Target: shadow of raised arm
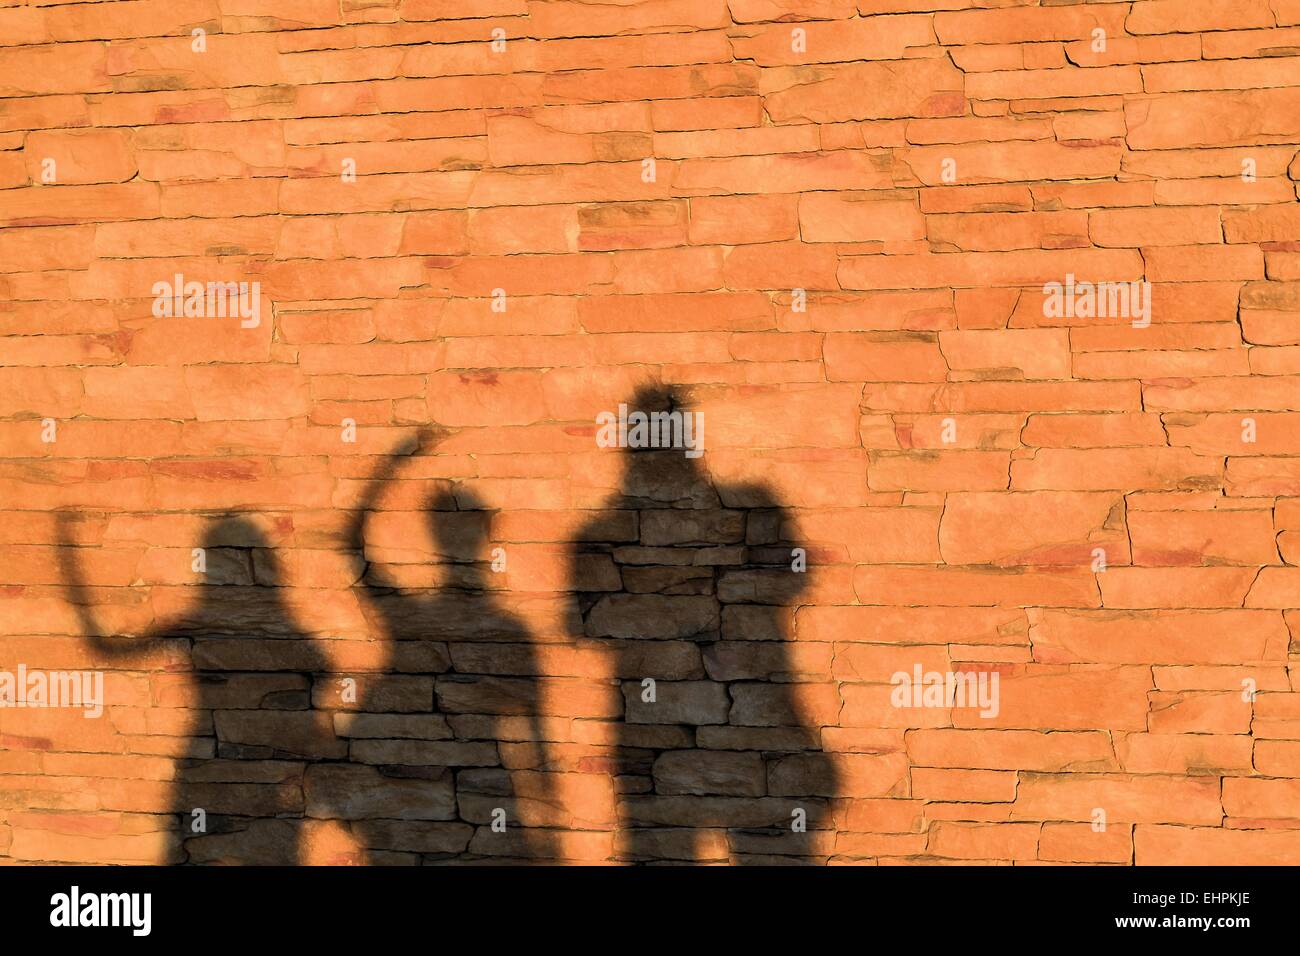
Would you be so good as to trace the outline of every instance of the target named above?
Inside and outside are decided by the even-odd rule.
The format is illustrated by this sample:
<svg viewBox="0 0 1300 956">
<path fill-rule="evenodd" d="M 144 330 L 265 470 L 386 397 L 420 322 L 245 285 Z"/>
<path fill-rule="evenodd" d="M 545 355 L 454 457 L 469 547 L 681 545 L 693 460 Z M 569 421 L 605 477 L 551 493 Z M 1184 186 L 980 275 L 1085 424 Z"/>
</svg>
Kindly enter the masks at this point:
<svg viewBox="0 0 1300 956">
<path fill-rule="evenodd" d="M 400 585 L 377 564 L 366 561 L 364 531 L 367 517 L 375 511 L 376 504 L 384 489 L 395 476 L 403 461 L 416 454 L 427 452 L 442 437 L 440 432 L 430 429 L 422 429 L 417 435 L 400 443 L 384 459 L 368 483 L 349 522 L 345 539 L 349 552 L 355 556 L 359 584 L 369 591 L 401 591 Z"/>
<path fill-rule="evenodd" d="M 79 547 L 73 540 L 71 532 L 74 516 L 68 512 L 59 512 L 56 517 L 56 529 L 58 557 L 65 594 L 80 620 L 82 635 L 98 654 L 110 657 L 123 657 L 142 652 L 150 637 L 136 639 L 122 636 L 107 636 L 102 633 L 92 611 L 89 593 L 82 576 L 77 554 Z"/>
</svg>

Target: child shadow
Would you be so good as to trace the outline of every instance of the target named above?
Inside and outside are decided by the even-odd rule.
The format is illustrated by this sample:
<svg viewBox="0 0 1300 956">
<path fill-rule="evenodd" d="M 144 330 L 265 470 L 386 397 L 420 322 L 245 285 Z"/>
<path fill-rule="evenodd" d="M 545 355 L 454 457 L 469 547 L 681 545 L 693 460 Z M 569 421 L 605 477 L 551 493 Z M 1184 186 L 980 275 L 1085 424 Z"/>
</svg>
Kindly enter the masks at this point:
<svg viewBox="0 0 1300 956">
<path fill-rule="evenodd" d="M 429 676 L 433 685 L 428 737 L 417 746 L 370 746 L 374 761 L 393 760 L 379 770 L 395 779 L 411 775 L 417 764 L 440 807 L 424 824 L 378 818 L 353 824 L 371 850 L 394 850 L 417 845 L 429 860 L 524 862 L 552 860 L 557 855 L 553 831 L 546 827 L 555 817 L 541 716 L 540 673 L 533 636 L 528 627 L 502 604 L 487 555 L 493 514 L 468 487 L 434 490 L 423 507 L 437 559 L 443 564 L 443 580 L 438 587 L 405 586 L 385 564 L 367 561 L 361 577 L 369 612 L 388 644 L 386 669 Z M 387 457 L 367 487 L 348 534 L 349 549 L 364 556 L 366 519 L 375 516 L 378 498 L 410 457 L 429 445 L 427 436 L 422 443 L 406 443 Z M 362 698 L 358 709 L 361 714 L 385 714 L 386 703 L 373 694 Z"/>
<path fill-rule="evenodd" d="M 186 744 L 175 762 L 168 803 L 177 828 L 164 863 L 290 865 L 303 862 L 306 770 L 310 765 L 345 759 L 347 745 L 335 735 L 330 714 L 313 708 L 313 684 L 323 679 L 329 667 L 315 640 L 297 628 L 284 600 L 278 561 L 262 533 L 250 519 L 236 515 L 213 519 L 202 539 L 203 583 L 192 587 L 197 599 L 187 610 L 138 636 L 113 635 L 96 621 L 93 589 L 85 584 L 72 531 L 73 515 L 62 512 L 57 519 L 59 554 L 67 597 L 79 616 L 82 632 L 99 662 L 113 669 L 142 669 L 162 655 L 183 662 L 151 677 L 153 702 L 174 700 Z M 184 687 L 169 681 L 172 670 L 185 675 Z"/>
</svg>

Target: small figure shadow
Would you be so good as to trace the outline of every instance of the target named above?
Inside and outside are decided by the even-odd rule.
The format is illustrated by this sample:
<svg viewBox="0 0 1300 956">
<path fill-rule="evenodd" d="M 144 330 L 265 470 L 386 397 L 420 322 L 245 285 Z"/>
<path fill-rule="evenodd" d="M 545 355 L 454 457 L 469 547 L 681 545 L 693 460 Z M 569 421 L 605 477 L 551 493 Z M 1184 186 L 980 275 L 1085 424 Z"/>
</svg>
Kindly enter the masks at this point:
<svg viewBox="0 0 1300 956">
<path fill-rule="evenodd" d="M 606 647 L 623 695 L 623 715 L 618 724 L 616 788 L 620 795 L 618 856 L 627 863 L 675 862 L 792 863 L 825 860 L 815 846 L 815 833 L 829 824 L 830 799 L 839 795 L 839 778 L 833 758 L 822 750 L 820 727 L 808 726 L 793 692 L 796 670 L 790 659 L 788 618 L 809 577 L 799 559 L 788 513 L 765 486 L 718 483 L 681 447 L 624 447 L 620 487 L 574 537 L 571 555 L 572 620 L 582 622 L 581 644 Z M 673 388 L 646 386 L 626 404 L 632 411 L 691 414 Z"/>
<path fill-rule="evenodd" d="M 428 861 L 538 862 L 556 859 L 553 827 L 560 811 L 552 799 L 541 710 L 540 672 L 533 636 L 527 625 L 504 606 L 488 554 L 494 513 L 467 486 L 445 486 L 432 490 L 423 509 L 443 580 L 435 587 L 406 586 L 385 562 L 366 561 L 359 581 L 366 594 L 367 615 L 387 643 L 385 672 L 424 677 L 432 684 L 429 719 L 421 741 L 353 743 L 354 765 L 359 754 L 373 765 L 367 773 L 388 776 L 389 786 L 418 775 L 426 788 L 424 806 L 414 811 L 399 793 L 386 804 L 401 814 L 388 820 L 381 804 L 375 817 L 352 824 L 374 855 L 417 847 Z M 376 514 L 380 493 L 396 479 L 403 464 L 431 446 L 427 435 L 415 443 L 405 443 L 388 456 L 369 483 L 348 532 L 348 549 L 364 557 L 367 520 Z M 391 709 L 379 685 L 359 702 L 358 713 L 364 721 Z"/>
<path fill-rule="evenodd" d="M 73 515 L 64 512 L 57 519 L 59 552 L 66 593 L 79 618 L 84 637 L 94 651 L 96 666 L 151 670 L 154 702 L 168 703 L 184 722 L 184 748 L 175 761 L 169 805 L 177 820 L 164 863 L 290 865 L 302 863 L 307 799 L 304 783 L 308 766 L 346 758 L 346 744 L 335 735 L 330 714 L 313 707 L 313 689 L 329 669 L 316 641 L 298 629 L 283 599 L 282 581 L 274 552 L 254 522 L 237 515 L 212 519 L 195 559 L 206 565 L 194 571 L 196 600 L 187 610 L 138 636 L 115 636 L 95 619 L 96 596 L 84 581 L 72 532 Z M 169 678 L 173 673 L 184 678 L 174 685 Z"/>
</svg>

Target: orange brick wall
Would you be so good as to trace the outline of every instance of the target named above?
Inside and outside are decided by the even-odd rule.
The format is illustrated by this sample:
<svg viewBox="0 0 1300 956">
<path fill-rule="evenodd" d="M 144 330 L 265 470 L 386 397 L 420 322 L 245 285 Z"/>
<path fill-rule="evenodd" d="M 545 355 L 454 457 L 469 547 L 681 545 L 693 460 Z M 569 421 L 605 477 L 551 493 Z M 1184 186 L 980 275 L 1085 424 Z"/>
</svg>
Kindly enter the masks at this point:
<svg viewBox="0 0 1300 956">
<path fill-rule="evenodd" d="M 844 863 L 1298 863 L 1300 855 L 1300 158 L 1300 1 L 1151 0 L 1081 3 L 960 0 L 134 0 L 47 5 L 38 0 L 0 10 L 0 670 L 102 672 L 105 712 L 0 706 L 0 862 L 802 861 Z M 703 456 L 601 447 L 597 415 L 670 403 L 705 422 Z M 155 284 L 258 283 L 245 315 L 164 315 Z M 895 675 L 918 669 L 996 685 L 992 714 L 949 699 L 899 701 Z M 1104 283 L 1144 293 L 1148 316 L 1051 309 L 1049 283 Z"/>
</svg>

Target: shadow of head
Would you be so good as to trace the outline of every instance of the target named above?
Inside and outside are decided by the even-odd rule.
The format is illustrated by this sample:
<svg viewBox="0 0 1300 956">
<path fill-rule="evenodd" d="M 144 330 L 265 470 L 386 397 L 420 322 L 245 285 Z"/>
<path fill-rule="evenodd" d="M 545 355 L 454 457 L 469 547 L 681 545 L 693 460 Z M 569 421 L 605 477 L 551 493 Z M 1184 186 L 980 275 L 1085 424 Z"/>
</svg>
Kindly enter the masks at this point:
<svg viewBox="0 0 1300 956">
<path fill-rule="evenodd" d="M 191 602 L 167 628 L 170 633 L 217 637 L 300 638 L 311 636 L 300 624 L 298 613 L 309 592 L 296 589 L 292 580 L 286 580 L 278 546 L 268 536 L 263 523 L 245 514 L 227 514 L 210 517 L 201 535 L 202 565 L 193 566 L 197 587 Z M 203 670 L 227 670 L 226 664 L 205 656 L 196 644 L 196 667 Z M 323 666 L 314 657 L 308 670 Z"/>
<path fill-rule="evenodd" d="M 203 533 L 201 546 L 205 548 L 230 548 L 270 550 L 272 546 L 267 536 L 260 526 L 247 515 L 237 514 L 226 514 L 211 517 Z"/>
<path fill-rule="evenodd" d="M 704 463 L 704 425 L 702 413 L 690 407 L 682 392 L 673 386 L 649 383 L 638 388 L 634 394 L 620 405 L 617 421 L 607 418 L 598 437 L 603 447 L 616 447 L 622 461 L 620 492 L 627 498 L 629 507 L 717 507 L 717 496 L 713 493 Z"/>
<path fill-rule="evenodd" d="M 459 562 L 474 562 L 481 558 L 490 539 L 494 512 L 470 489 L 462 487 L 454 491 L 445 487 L 434 492 L 427 499 L 425 510 L 429 529 L 437 555 Z"/>
<path fill-rule="evenodd" d="M 656 382 L 641 384 L 626 403 L 629 413 L 640 412 L 649 416 L 678 413 L 683 415 L 690 410 L 682 391 L 675 386 Z M 640 451 L 645 449 L 629 447 L 629 451 Z"/>
<path fill-rule="evenodd" d="M 284 584 L 281 573 L 281 565 L 274 547 L 261 527 L 250 517 L 240 514 L 212 516 L 204 531 L 200 546 L 205 551 L 243 552 L 251 560 L 255 562 L 257 582 L 267 586 L 280 586 Z"/>
<path fill-rule="evenodd" d="M 719 561 L 720 591 L 725 601 L 766 605 L 789 605 L 808 588 L 811 570 L 806 548 L 802 547 L 796 521 L 772 489 L 764 483 L 716 481 L 704 464 L 704 457 L 687 455 L 684 447 L 664 447 L 670 443 L 661 440 L 649 445 L 629 440 L 622 449 L 624 465 L 619 491 L 620 507 L 653 512 L 640 517 L 643 536 L 649 528 L 653 538 L 641 544 L 694 549 L 693 564 L 708 565 Z M 693 410 L 681 390 L 658 382 L 641 386 L 625 404 L 628 419 L 640 411 L 652 423 L 657 415 L 697 416 L 690 436 L 699 438 L 698 450 L 703 451 L 703 412 Z M 659 419 L 676 429 L 679 419 Z"/>
</svg>

